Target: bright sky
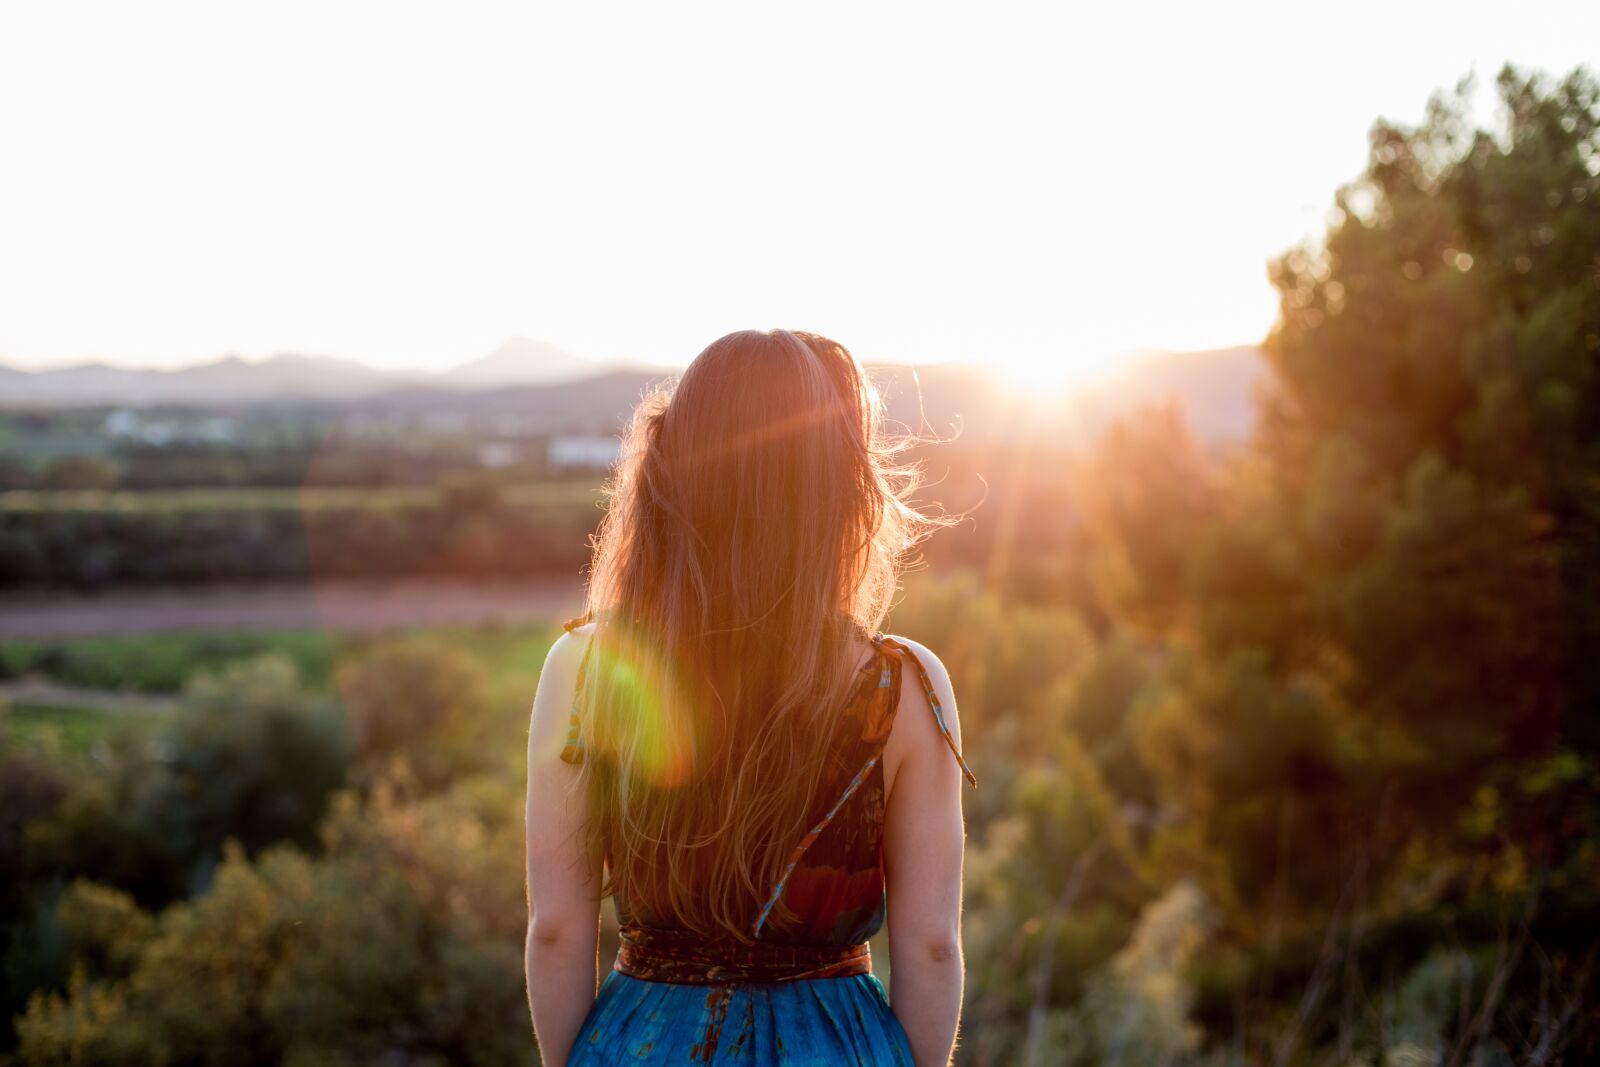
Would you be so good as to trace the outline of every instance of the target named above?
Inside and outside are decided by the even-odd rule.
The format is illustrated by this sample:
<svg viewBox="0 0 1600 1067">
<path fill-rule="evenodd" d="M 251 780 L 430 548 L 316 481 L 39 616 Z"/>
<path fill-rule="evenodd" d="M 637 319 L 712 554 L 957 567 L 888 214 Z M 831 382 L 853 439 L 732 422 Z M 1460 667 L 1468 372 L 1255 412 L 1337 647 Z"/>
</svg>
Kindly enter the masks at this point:
<svg viewBox="0 0 1600 1067">
<path fill-rule="evenodd" d="M 1320 229 L 1336 185 L 1358 173 L 1374 118 L 1419 119 L 1428 93 L 1475 67 L 1487 81 L 1506 58 L 1561 73 L 1600 54 L 1600 2 L 1398 2 L 1122 5 L 653 4 L 275 3 L 8 4 L 0 19 L 0 361 L 38 367 L 95 358 L 132 365 L 170 365 L 234 353 L 252 357 L 290 350 L 439 368 L 487 353 L 512 334 L 545 339 L 582 356 L 682 363 L 729 329 L 782 326 L 827 332 L 867 359 L 976 359 L 1022 367 L 1085 369 L 1131 349 L 1194 348 L 1258 341 L 1276 310 L 1264 269 L 1268 257 Z"/>
</svg>

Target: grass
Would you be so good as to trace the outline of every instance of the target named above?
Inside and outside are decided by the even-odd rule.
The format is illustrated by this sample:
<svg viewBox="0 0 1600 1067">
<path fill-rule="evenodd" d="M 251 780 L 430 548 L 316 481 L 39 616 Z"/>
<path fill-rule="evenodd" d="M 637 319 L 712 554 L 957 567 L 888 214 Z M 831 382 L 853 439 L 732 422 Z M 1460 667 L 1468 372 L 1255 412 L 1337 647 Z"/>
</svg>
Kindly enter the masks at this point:
<svg viewBox="0 0 1600 1067">
<path fill-rule="evenodd" d="M 379 508 L 438 504 L 443 494 L 433 486 L 394 486 L 373 488 L 210 488 L 140 491 L 112 490 L 13 490 L 0 492 L 0 511 L 79 511 L 100 512 L 169 511 L 186 512 L 270 510 L 306 511 L 363 507 Z M 509 486 L 503 490 L 503 501 L 512 506 L 571 507 L 597 507 L 600 499 L 596 484 L 586 480 L 563 479 Z"/>
<path fill-rule="evenodd" d="M 559 619 L 543 623 L 492 623 L 379 634 L 331 634 L 318 630 L 200 634 L 144 634 L 0 643 L 0 678 L 33 673 L 64 685 L 157 694 L 178 692 L 192 674 L 269 652 L 284 654 L 296 664 L 303 684 L 310 691 L 329 691 L 336 668 L 389 641 L 416 637 L 459 648 L 481 666 L 489 688 L 492 729 L 519 740 L 531 707 L 546 653 L 560 630 Z M 0 699 L 0 748 L 20 748 L 71 762 L 89 756 L 96 743 L 127 731 L 148 734 L 180 712 L 39 706 L 22 701 L 7 706 Z M 507 768 L 515 770 L 523 759 L 519 743 L 506 747 Z M 72 698 L 93 704 L 93 693 Z"/>
<path fill-rule="evenodd" d="M 118 731 L 151 732 L 170 719 L 170 712 L 115 712 L 86 708 L 47 707 L 23 703 L 0 705 L 0 748 L 13 748 L 38 751 L 53 757 L 79 759 L 87 757 L 97 742 Z"/>
<path fill-rule="evenodd" d="M 26 674 L 38 674 L 60 683 L 88 688 L 129 690 L 148 693 L 169 693 L 180 689 L 197 669 L 208 668 L 270 652 L 279 652 L 294 661 L 307 688 L 319 689 L 328 686 L 334 662 L 334 639 L 320 630 L 296 631 L 245 631 L 139 634 L 53 639 L 17 639 L 0 643 L 0 678 L 16 678 Z"/>
<path fill-rule="evenodd" d="M 530 701 L 544 657 L 559 628 L 558 619 L 545 623 L 489 624 L 433 628 L 378 634 L 331 634 L 319 629 L 272 631 L 230 631 L 211 633 L 162 633 L 46 639 L 19 639 L 0 642 L 0 680 L 35 674 L 65 685 L 150 693 L 176 693 L 195 672 L 271 652 L 282 654 L 296 664 L 302 683 L 310 690 L 327 690 L 339 663 L 360 654 L 363 649 L 402 637 L 423 636 L 463 649 L 482 665 L 494 693 L 511 701 Z"/>
</svg>

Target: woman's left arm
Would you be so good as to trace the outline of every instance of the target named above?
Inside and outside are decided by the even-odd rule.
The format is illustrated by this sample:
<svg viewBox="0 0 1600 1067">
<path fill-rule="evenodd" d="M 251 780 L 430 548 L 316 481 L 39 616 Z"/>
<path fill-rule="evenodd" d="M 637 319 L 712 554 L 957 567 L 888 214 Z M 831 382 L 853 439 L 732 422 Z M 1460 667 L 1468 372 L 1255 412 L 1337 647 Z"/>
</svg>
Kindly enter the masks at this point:
<svg viewBox="0 0 1600 1067">
<path fill-rule="evenodd" d="M 543 1064 L 564 1067 L 576 1037 L 595 997 L 598 979 L 599 890 L 602 860 L 587 848 L 582 830 L 582 796 L 571 788 L 577 777 L 577 768 L 560 760 L 583 647 L 589 636 L 564 631 L 553 644 L 540 676 L 530 721 L 526 815 L 526 880 L 528 911 L 525 963 L 528 1000 Z"/>
</svg>

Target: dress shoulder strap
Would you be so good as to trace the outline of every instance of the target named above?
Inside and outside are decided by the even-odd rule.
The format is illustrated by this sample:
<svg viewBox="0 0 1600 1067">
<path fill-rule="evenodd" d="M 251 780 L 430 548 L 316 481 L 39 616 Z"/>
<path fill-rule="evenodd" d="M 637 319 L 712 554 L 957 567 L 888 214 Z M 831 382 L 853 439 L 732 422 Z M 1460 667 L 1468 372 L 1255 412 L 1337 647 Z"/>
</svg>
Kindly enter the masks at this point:
<svg viewBox="0 0 1600 1067">
<path fill-rule="evenodd" d="M 834 819 L 846 802 L 864 782 L 871 770 L 882 761 L 881 741 L 871 756 L 867 759 L 824 815 L 793 848 L 777 883 L 768 896 L 754 924 L 752 935 L 758 937 L 771 911 L 782 896 L 790 876 L 807 851 Z M 870 636 L 882 664 L 879 688 L 895 688 L 888 696 L 892 706 L 898 699 L 898 681 L 902 673 L 889 665 L 895 661 L 885 656 L 885 649 L 903 650 L 915 665 L 939 730 L 954 754 L 969 784 L 976 786 L 976 779 L 961 754 L 945 722 L 942 707 L 926 669 L 914 650 L 904 643 L 878 632 Z"/>
<path fill-rule="evenodd" d="M 879 633 L 876 638 L 879 642 L 903 653 L 914 665 L 922 687 L 931 709 L 938 729 L 955 757 L 968 784 L 976 787 L 976 778 L 964 758 L 945 720 L 942 705 L 925 664 L 912 646 L 896 638 Z"/>
<path fill-rule="evenodd" d="M 578 712 L 584 687 L 589 657 L 593 643 L 591 639 L 586 645 L 579 663 L 574 694 L 569 713 L 569 725 L 567 737 L 560 755 L 562 761 L 571 764 L 582 762 L 584 747 Z M 581 615 L 564 621 L 562 625 L 565 632 L 570 633 L 591 621 L 593 617 L 593 612 L 586 612 Z"/>
</svg>

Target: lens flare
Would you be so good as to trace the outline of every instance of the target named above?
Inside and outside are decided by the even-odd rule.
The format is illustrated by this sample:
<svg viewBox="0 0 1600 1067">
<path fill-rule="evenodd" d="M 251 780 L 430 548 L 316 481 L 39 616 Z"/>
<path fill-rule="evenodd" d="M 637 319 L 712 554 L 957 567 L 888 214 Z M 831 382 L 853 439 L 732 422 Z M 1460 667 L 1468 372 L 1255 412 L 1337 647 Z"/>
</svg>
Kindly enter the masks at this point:
<svg viewBox="0 0 1600 1067">
<path fill-rule="evenodd" d="M 647 635 L 638 624 L 621 626 L 610 620 L 597 629 L 588 656 L 585 685 L 591 696 L 580 715 L 580 729 L 585 749 L 609 760 L 623 779 L 666 789 L 688 782 L 696 762 L 696 734 L 692 703 L 680 671 L 663 652 L 664 643 Z"/>
</svg>

